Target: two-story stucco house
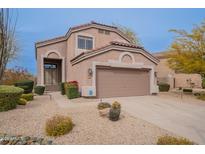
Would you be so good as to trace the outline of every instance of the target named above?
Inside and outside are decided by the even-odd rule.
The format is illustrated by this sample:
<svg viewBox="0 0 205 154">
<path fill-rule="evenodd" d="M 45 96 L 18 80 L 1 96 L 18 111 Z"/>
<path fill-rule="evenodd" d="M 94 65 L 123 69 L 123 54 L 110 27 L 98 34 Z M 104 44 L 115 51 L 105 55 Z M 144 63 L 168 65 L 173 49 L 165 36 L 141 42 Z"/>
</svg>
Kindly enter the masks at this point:
<svg viewBox="0 0 205 154">
<path fill-rule="evenodd" d="M 36 50 L 37 66 L 37 85 L 45 85 L 47 90 L 57 90 L 60 82 L 77 80 L 79 84 L 79 89 L 83 97 L 84 96 L 90 96 L 99 98 L 127 96 L 148 95 L 157 92 L 156 78 L 155 73 L 155 68 L 159 60 L 156 58 L 142 47 L 131 44 L 130 41 L 117 27 L 92 22 L 90 23 L 70 28 L 67 33 L 63 36 L 35 43 Z"/>
</svg>

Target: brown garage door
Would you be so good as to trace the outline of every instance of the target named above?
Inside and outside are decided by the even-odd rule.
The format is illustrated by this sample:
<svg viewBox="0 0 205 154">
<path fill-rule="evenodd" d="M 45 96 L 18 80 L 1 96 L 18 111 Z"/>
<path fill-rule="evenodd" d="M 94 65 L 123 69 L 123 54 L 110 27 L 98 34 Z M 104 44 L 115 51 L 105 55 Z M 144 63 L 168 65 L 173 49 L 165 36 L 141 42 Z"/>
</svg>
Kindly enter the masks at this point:
<svg viewBox="0 0 205 154">
<path fill-rule="evenodd" d="M 130 69 L 118 68 L 103 67 L 99 67 L 98 69 L 97 67 L 97 96 L 98 98 L 117 97 L 135 96 L 144 95 L 148 95 L 150 91 L 150 87 L 149 70 Z"/>
</svg>

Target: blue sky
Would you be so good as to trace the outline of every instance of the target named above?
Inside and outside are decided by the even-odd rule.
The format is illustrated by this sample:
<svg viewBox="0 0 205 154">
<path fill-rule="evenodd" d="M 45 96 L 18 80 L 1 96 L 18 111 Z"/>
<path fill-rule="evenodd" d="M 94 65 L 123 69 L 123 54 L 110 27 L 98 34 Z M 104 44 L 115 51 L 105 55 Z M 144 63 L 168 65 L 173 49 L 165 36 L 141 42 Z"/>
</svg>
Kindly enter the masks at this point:
<svg viewBox="0 0 205 154">
<path fill-rule="evenodd" d="M 58 36 L 64 35 L 70 27 L 77 25 L 86 23 L 92 21 L 94 21 L 106 24 L 118 24 L 126 26 L 134 30 L 138 35 L 143 45 L 146 49 L 152 53 L 162 51 L 167 49 L 175 36 L 171 33 L 167 31 L 170 29 L 184 29 L 188 31 L 192 29 L 193 25 L 198 24 L 205 18 L 205 9 L 14 9 L 13 12 L 18 12 L 17 36 L 21 50 L 18 59 L 11 61 L 8 66 L 10 68 L 14 66 L 22 66 L 28 69 L 29 72 L 36 74 L 36 64 L 34 43 L 40 40 L 49 39 Z"/>
</svg>

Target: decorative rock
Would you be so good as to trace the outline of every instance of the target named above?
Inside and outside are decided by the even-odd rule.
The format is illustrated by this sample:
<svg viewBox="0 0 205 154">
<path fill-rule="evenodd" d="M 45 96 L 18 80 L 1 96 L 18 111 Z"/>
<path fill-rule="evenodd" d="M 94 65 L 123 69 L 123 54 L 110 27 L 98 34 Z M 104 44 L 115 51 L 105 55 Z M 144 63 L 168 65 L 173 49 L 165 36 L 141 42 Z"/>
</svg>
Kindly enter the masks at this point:
<svg viewBox="0 0 205 154">
<path fill-rule="evenodd" d="M 1 145 L 5 145 L 9 143 L 9 141 L 7 140 L 3 140 L 2 142 L 1 140 Z"/>
<path fill-rule="evenodd" d="M 44 139 L 42 138 L 38 138 L 37 141 L 40 145 Z"/>
<path fill-rule="evenodd" d="M 47 142 L 48 145 L 51 145 L 52 143 L 51 139 L 50 141 L 49 139 Z"/>
<path fill-rule="evenodd" d="M 28 136 L 23 136 L 19 135 L 15 136 L 11 136 L 6 134 L 2 134 L 1 132 L 0 137 L 0 145 L 32 145 L 30 144 L 35 145 L 43 145 L 41 144 L 47 145 L 51 145 L 52 143 L 52 141 L 50 140 L 46 140 L 43 138 L 32 137 L 32 138 Z"/>
<path fill-rule="evenodd" d="M 101 116 L 103 117 L 108 116 L 110 108 L 104 108 L 106 109 L 99 110 L 100 117 Z"/>
<path fill-rule="evenodd" d="M 38 138 L 36 137 L 34 137 L 32 138 L 33 142 L 36 142 Z"/>
</svg>

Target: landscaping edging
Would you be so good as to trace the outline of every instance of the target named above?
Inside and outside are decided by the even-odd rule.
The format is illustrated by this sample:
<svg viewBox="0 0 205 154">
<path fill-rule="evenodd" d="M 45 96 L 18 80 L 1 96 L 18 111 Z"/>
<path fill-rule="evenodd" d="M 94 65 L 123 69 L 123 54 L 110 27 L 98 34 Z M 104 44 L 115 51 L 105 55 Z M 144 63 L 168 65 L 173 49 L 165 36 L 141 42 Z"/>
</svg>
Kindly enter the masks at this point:
<svg viewBox="0 0 205 154">
<path fill-rule="evenodd" d="M 0 145 L 51 145 L 53 142 L 51 140 L 47 140 L 43 138 L 32 137 L 26 136 L 22 136 L 20 135 L 14 136 L 6 134 L 1 134 L 0 132 Z"/>
</svg>

